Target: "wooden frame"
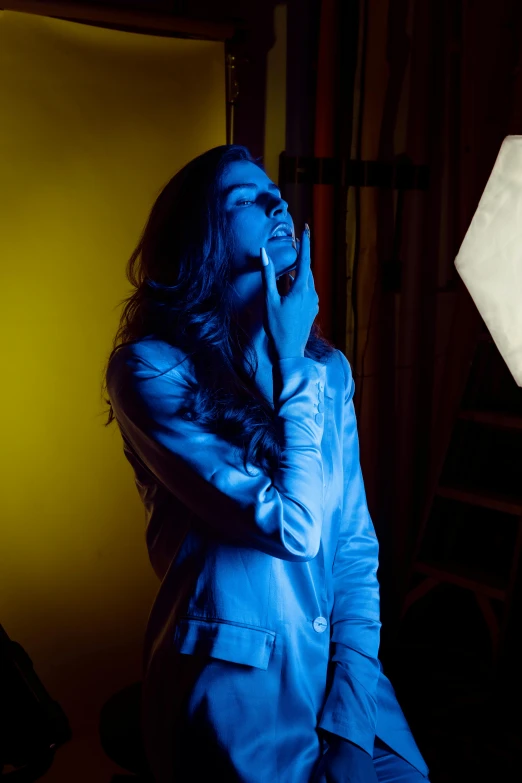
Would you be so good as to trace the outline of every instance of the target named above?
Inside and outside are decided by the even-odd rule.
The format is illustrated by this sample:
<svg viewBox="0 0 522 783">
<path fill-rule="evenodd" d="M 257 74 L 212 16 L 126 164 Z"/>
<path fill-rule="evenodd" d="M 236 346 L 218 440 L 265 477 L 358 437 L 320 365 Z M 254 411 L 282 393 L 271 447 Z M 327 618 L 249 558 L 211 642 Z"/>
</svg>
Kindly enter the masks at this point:
<svg viewBox="0 0 522 783">
<path fill-rule="evenodd" d="M 0 9 L 14 11 L 102 25 L 109 25 L 122 29 L 148 33 L 160 33 L 174 37 L 196 38 L 205 40 L 226 41 L 232 39 L 239 25 L 201 20 L 169 15 L 162 12 L 104 6 L 90 3 L 38 0 L 0 0 Z"/>
<path fill-rule="evenodd" d="M 226 144 L 233 144 L 234 111 L 238 93 L 233 39 L 236 33 L 245 27 L 241 24 L 223 23 L 193 19 L 152 11 L 105 6 L 89 3 L 76 2 L 36 0 L 0 0 L 0 9 L 51 17 L 124 31 L 200 40 L 223 41 L 225 45 L 226 123 Z"/>
</svg>

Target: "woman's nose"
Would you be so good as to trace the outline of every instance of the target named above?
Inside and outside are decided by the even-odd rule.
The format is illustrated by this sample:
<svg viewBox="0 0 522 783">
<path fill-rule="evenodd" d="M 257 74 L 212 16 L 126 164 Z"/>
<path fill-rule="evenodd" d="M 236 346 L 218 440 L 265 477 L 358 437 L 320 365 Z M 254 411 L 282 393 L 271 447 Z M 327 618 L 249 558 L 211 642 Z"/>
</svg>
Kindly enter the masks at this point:
<svg viewBox="0 0 522 783">
<path fill-rule="evenodd" d="M 287 215 L 288 211 L 288 203 L 284 199 L 275 197 L 273 201 L 269 208 L 270 215 L 282 212 Z"/>
</svg>

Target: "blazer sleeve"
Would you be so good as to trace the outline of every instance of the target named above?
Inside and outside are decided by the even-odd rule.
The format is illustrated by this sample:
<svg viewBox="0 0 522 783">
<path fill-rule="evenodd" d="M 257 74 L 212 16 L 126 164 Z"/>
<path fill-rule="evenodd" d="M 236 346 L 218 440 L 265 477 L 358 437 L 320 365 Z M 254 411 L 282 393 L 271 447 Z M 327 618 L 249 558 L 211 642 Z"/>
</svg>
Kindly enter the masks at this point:
<svg viewBox="0 0 522 783">
<path fill-rule="evenodd" d="M 320 446 L 324 427 L 324 415 L 319 412 L 320 392 L 324 387 L 327 366 L 309 358 L 289 358 L 280 360 L 275 368 L 279 373 L 279 394 L 274 393 L 276 420 L 282 448 L 280 468 L 271 477 L 252 464 L 245 470 L 240 449 L 194 422 L 182 417 L 180 410 L 193 390 L 193 384 L 177 367 L 162 371 L 137 352 L 136 343 L 132 351 L 116 352 L 109 365 L 107 379 L 109 396 L 123 439 L 155 478 L 193 512 L 213 533 L 223 537 L 226 542 L 257 549 L 267 554 L 289 561 L 309 561 L 319 552 L 323 513 L 323 466 Z"/>
<path fill-rule="evenodd" d="M 330 684 L 319 722 L 318 727 L 355 743 L 372 756 L 377 715 L 376 693 L 380 670 L 378 655 L 380 636 L 379 584 L 377 579 L 378 557 L 378 544 L 373 524 L 369 514 L 360 463 L 356 417 L 353 403 L 354 383 L 349 363 L 344 355 L 339 351 L 345 373 L 345 389 L 343 435 L 343 509 L 333 567 L 334 604 L 331 614 Z"/>
</svg>

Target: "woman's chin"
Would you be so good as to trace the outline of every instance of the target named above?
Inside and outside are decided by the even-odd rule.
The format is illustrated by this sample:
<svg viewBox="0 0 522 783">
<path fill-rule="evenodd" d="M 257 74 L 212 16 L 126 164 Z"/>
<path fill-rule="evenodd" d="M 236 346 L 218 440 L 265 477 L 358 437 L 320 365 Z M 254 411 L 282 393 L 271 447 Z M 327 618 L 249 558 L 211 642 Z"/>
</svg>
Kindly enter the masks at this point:
<svg viewBox="0 0 522 783">
<path fill-rule="evenodd" d="M 289 242 L 281 242 L 280 246 L 275 248 L 276 243 L 275 242 L 267 248 L 267 251 L 274 260 L 277 274 L 280 274 L 279 270 L 283 271 L 296 261 L 297 257 L 297 249 Z"/>
<path fill-rule="evenodd" d="M 279 247 L 275 241 L 266 245 L 266 250 L 275 267 L 276 279 L 289 272 L 296 269 L 298 252 L 297 248 L 290 242 L 286 242 L 281 241 Z M 256 257 L 252 259 L 252 271 L 259 271 L 259 259 Z"/>
<path fill-rule="evenodd" d="M 297 249 L 293 241 L 289 238 L 283 239 L 272 239 L 268 241 L 266 249 L 268 254 L 277 252 L 278 254 L 283 253 L 288 253 L 290 252 L 295 254 L 297 253 Z"/>
</svg>

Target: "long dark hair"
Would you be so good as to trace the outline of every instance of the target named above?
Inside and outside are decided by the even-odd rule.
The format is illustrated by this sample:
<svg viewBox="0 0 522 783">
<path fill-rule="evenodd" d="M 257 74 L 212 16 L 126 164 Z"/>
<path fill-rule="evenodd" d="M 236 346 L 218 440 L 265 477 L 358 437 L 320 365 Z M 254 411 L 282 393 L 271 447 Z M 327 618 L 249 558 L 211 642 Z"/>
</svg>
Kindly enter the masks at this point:
<svg viewBox="0 0 522 783">
<path fill-rule="evenodd" d="M 253 380 L 257 369 L 257 357 L 248 336 L 235 317 L 230 281 L 232 246 L 219 191 L 221 177 L 227 165 L 236 161 L 247 161 L 264 168 L 244 146 L 224 145 L 209 150 L 184 166 L 164 187 L 154 204 L 138 245 L 127 263 L 126 274 L 135 291 L 120 303 L 123 307 L 113 346 L 104 371 L 103 392 L 109 408 L 106 426 L 115 419 L 107 388 L 107 369 L 112 357 L 120 348 L 150 335 L 177 347 L 190 356 L 198 385 L 184 415 L 241 448 L 245 470 L 249 462 L 265 469 L 278 469 L 281 450 L 274 423 L 274 409 L 257 388 Z M 313 323 L 304 355 L 324 363 L 336 349 L 322 334 L 318 325 Z"/>
</svg>

